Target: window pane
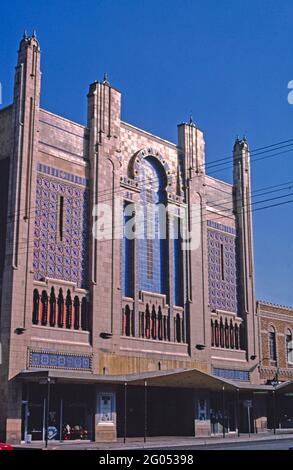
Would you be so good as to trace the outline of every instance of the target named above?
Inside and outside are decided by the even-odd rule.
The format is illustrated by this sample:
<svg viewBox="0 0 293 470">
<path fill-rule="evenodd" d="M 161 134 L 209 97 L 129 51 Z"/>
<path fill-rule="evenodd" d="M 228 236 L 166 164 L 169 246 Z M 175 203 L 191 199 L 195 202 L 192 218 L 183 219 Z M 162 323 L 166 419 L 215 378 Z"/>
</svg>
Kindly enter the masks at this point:
<svg viewBox="0 0 293 470">
<path fill-rule="evenodd" d="M 275 332 L 269 332 L 269 345 L 270 355 L 270 359 L 276 361 L 276 339 Z"/>
</svg>

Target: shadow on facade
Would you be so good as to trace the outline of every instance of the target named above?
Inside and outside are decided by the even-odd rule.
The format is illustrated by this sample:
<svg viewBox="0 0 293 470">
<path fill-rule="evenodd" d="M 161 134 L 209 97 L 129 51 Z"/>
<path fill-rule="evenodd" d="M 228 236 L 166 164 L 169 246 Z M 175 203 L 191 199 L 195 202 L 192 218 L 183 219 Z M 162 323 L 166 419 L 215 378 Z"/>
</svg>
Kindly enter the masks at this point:
<svg viewBox="0 0 293 470">
<path fill-rule="evenodd" d="M 156 387 L 148 388 L 146 401 L 144 387 L 134 386 L 130 386 L 127 392 L 126 421 L 126 437 L 143 437 L 145 433 L 149 436 L 190 436 L 194 435 L 194 417 L 193 413 L 194 405 L 194 394 L 192 389 L 176 389 Z M 125 398 L 123 388 L 120 388 L 117 397 L 117 433 L 118 437 L 124 437 L 125 421 Z M 147 418 L 145 421 L 145 414 L 147 410 Z"/>
<path fill-rule="evenodd" d="M 95 427 L 99 421 L 99 395 L 114 396 L 107 425 L 111 425 L 117 438 L 142 438 L 158 436 L 190 436 L 201 437 L 214 435 L 224 437 L 229 434 L 272 432 L 293 432 L 293 383 L 281 385 L 279 390 L 263 386 L 255 389 L 236 388 L 233 384 L 210 378 L 214 383 L 214 389 L 194 386 L 182 387 L 177 381 L 180 374 L 170 375 L 163 377 L 153 377 L 153 382 L 171 378 L 173 386 L 149 385 L 150 377 L 145 382 L 146 386 L 123 382 L 120 378 L 120 383 L 71 383 L 53 382 L 51 386 L 48 410 L 48 387 L 41 383 L 45 376 L 40 375 L 38 382 L 23 382 L 22 405 L 22 440 L 26 440 L 28 435 L 35 441 L 45 441 L 46 413 L 48 412 L 47 420 L 49 440 L 83 439 L 98 440 Z M 187 372 L 180 375 L 182 381 Z M 192 371 L 193 376 L 200 373 Z"/>
</svg>

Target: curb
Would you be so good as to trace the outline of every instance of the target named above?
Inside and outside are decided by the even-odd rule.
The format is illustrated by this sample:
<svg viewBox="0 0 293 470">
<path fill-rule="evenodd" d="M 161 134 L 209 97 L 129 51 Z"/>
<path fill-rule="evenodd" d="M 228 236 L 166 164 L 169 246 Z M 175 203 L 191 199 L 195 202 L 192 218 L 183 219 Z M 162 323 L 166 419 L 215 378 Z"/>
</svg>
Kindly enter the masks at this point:
<svg viewBox="0 0 293 470">
<path fill-rule="evenodd" d="M 247 437 L 241 438 L 241 436 L 238 438 L 230 437 L 224 438 L 194 439 L 194 441 L 190 440 L 182 440 L 174 442 L 163 441 L 159 443 L 143 442 L 137 442 L 132 444 L 127 444 L 119 443 L 108 446 L 107 445 L 102 447 L 98 444 L 91 443 L 88 447 L 86 444 L 82 448 L 82 442 L 74 443 L 74 441 L 65 444 L 50 445 L 46 448 L 42 446 L 32 447 L 27 444 L 14 445 L 15 449 L 22 450 L 70 450 L 71 445 L 77 447 L 81 448 L 73 450 L 88 450 L 111 451 L 116 451 L 148 449 L 169 449 L 181 447 L 186 447 L 190 446 L 195 447 L 220 445 L 225 443 L 230 444 L 239 443 L 259 442 L 279 440 L 293 439 L 293 434 L 286 434 L 278 435 L 255 436 L 248 438 Z"/>
</svg>

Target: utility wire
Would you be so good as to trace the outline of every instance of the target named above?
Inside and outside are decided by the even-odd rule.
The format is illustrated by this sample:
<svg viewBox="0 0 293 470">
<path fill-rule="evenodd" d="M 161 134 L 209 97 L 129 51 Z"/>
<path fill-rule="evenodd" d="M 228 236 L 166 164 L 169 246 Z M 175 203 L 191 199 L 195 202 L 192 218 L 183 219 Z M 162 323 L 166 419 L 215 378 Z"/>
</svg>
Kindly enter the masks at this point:
<svg viewBox="0 0 293 470">
<path fill-rule="evenodd" d="M 104 193 L 101 198 L 98 199 L 98 203 L 102 203 L 104 202 L 111 201 L 113 197 L 114 194 L 120 194 L 125 192 L 125 188 L 124 188 L 120 186 L 115 190 L 107 189 L 109 190 L 106 190 L 109 194 L 110 192 L 109 197 L 104 198 Z M 293 147 L 292 149 L 284 151 L 285 152 L 279 152 L 272 155 L 267 155 L 250 161 L 253 163 L 256 161 L 262 160 L 274 157 L 281 155 L 286 154 L 293 151 Z M 28 212 L 24 209 L 23 209 L 13 212 L 8 212 L 8 218 L 13 218 L 15 214 L 20 214 L 23 212 Z M 35 206 L 32 206 L 30 210 L 31 213 L 34 209 L 37 210 L 41 210 L 43 209 Z M 158 177 L 153 179 L 149 179 L 148 181 L 151 182 L 158 181 Z M 94 198 L 95 194 L 90 196 Z M 219 171 L 223 171 L 221 170 L 216 170 Z M 97 193 L 99 194 L 99 190 Z M 103 191 L 100 192 L 103 193 Z M 254 192 L 253 190 L 252 193 Z"/>
<path fill-rule="evenodd" d="M 223 215 L 223 211 L 224 212 L 228 211 L 227 210 L 223 210 L 221 215 L 216 217 L 215 216 L 211 219 L 210 217 L 204 218 L 208 214 L 201 214 L 200 219 L 195 222 L 193 222 L 195 225 L 200 224 L 209 220 L 215 221 L 216 220 L 221 220 L 229 218 L 235 221 L 235 216 L 232 217 L 228 214 Z M 280 203 L 272 204 L 258 208 L 250 209 L 244 209 L 244 213 L 250 213 L 265 209 L 271 208 L 284 205 L 293 202 L 293 198 L 292 200 L 284 201 Z M 107 226 L 106 224 L 105 229 L 109 231 L 107 232 L 104 230 L 102 235 L 107 236 L 107 239 L 99 240 L 97 241 L 107 241 L 112 240 L 110 236 L 120 229 L 123 229 L 124 225 L 125 224 L 121 224 L 121 225 L 117 227 Z M 288 197 L 292 195 L 291 193 L 285 195 L 277 197 L 265 199 L 264 200 L 250 203 L 247 207 L 251 207 L 255 204 L 259 204 L 272 201 L 277 200 L 284 197 Z M 28 246 L 28 241 L 18 243 L 19 246 L 22 243 Z M 26 250 L 22 251 L 18 249 L 18 252 L 26 253 Z M 29 241 L 30 244 L 35 241 L 35 239 Z M 91 233 L 91 230 L 88 231 Z M 32 251 L 28 251 L 29 253 Z"/>
</svg>

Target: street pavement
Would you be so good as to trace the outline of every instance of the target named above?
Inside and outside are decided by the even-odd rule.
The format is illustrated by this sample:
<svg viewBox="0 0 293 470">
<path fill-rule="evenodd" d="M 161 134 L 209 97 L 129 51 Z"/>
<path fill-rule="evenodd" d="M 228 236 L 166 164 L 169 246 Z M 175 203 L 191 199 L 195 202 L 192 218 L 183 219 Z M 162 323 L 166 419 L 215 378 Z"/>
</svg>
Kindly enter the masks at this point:
<svg viewBox="0 0 293 470">
<path fill-rule="evenodd" d="M 174 449 L 183 451 L 186 450 L 289 450 L 291 446 L 293 451 L 293 438 L 289 439 L 266 440 L 259 442 L 255 441 L 245 442 L 235 442 L 231 443 L 225 442 L 217 444 L 213 444 L 190 446 L 191 445 L 174 447 Z"/>
<path fill-rule="evenodd" d="M 235 436 L 227 436 L 225 439 L 221 437 L 198 438 L 192 437 L 161 437 L 147 438 L 147 442 L 144 443 L 142 439 L 132 438 L 128 438 L 125 443 L 120 439 L 114 443 L 100 443 L 81 441 L 67 441 L 63 442 L 55 441 L 48 442 L 48 450 L 99 450 L 103 451 L 107 450 L 111 451 L 138 450 L 224 450 L 286 450 L 293 446 L 293 434 L 285 435 L 259 434 L 257 435 L 253 434 L 250 436 L 243 434 L 239 437 Z M 44 449 L 44 442 L 32 442 L 34 443 L 15 446 L 19 449 Z"/>
</svg>

